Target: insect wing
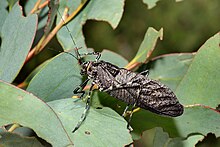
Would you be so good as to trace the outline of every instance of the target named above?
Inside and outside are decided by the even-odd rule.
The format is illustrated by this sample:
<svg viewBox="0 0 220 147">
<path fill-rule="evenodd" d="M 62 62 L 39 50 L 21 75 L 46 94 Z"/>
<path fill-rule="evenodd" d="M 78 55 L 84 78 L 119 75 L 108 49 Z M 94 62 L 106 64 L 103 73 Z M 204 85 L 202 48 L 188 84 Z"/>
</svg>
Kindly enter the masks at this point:
<svg viewBox="0 0 220 147">
<path fill-rule="evenodd" d="M 183 107 L 179 102 L 176 96 L 172 90 L 165 85 L 160 83 L 160 82 L 146 78 L 141 85 L 141 89 L 139 95 L 138 102 L 138 106 L 142 108 L 146 109 L 158 114 L 163 115 L 170 116 L 174 117 L 179 116 L 183 113 Z"/>
</svg>

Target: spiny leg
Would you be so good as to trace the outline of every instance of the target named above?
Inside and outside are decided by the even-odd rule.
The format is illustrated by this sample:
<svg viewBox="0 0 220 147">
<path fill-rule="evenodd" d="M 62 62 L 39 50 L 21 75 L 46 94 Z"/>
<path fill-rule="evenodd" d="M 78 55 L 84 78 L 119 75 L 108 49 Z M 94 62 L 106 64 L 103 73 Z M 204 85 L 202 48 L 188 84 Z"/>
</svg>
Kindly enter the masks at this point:
<svg viewBox="0 0 220 147">
<path fill-rule="evenodd" d="M 86 53 L 79 55 L 81 56 L 92 55 L 96 55 L 96 62 L 100 59 L 101 55 L 99 52 L 88 52 L 90 53 Z"/>
<path fill-rule="evenodd" d="M 86 91 L 83 91 L 84 88 L 87 84 L 89 80 L 90 79 L 86 79 L 86 80 L 75 89 L 74 89 L 73 93 L 76 94 L 82 93 L 81 94 L 80 99 L 84 96 L 85 92 Z"/>
<path fill-rule="evenodd" d="M 127 128 L 130 132 L 131 131 L 133 130 L 131 126 L 130 125 L 131 120 L 135 106 L 136 106 L 136 102 L 132 107 L 131 112 L 129 116 L 128 122 L 127 124 Z"/>
<path fill-rule="evenodd" d="M 94 85 L 95 84 L 92 84 L 89 90 L 88 99 L 87 97 L 86 105 L 85 109 L 81 116 L 81 117 L 76 126 L 73 130 L 72 133 L 74 133 L 77 129 L 78 131 L 78 129 L 81 125 L 85 119 L 87 115 L 88 111 L 90 108 L 91 95 L 92 89 Z"/>
<path fill-rule="evenodd" d="M 126 114 L 129 107 L 129 104 L 128 104 L 125 109 L 122 115 L 125 119 L 126 115 Z"/>
<path fill-rule="evenodd" d="M 138 74 L 143 75 L 147 77 L 148 77 L 149 73 L 149 70 L 144 70 L 146 71 L 143 71 Z"/>
<path fill-rule="evenodd" d="M 131 118 L 133 114 L 133 111 L 135 107 L 136 103 L 132 106 L 132 108 L 130 112 L 128 110 L 129 106 L 129 104 L 127 105 L 122 115 L 125 119 L 126 115 L 127 113 L 128 115 L 128 111 L 130 113 L 129 116 L 128 123 L 127 124 L 127 128 L 130 132 L 131 131 L 133 130 L 131 126 L 130 127 Z"/>
</svg>

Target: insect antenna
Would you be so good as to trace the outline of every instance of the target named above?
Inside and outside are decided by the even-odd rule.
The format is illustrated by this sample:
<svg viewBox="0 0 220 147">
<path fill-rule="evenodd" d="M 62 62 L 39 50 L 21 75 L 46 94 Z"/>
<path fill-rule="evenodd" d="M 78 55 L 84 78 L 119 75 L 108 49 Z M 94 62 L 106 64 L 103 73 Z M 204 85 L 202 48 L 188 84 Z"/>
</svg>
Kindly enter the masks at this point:
<svg viewBox="0 0 220 147">
<path fill-rule="evenodd" d="M 75 47 L 74 49 L 76 56 L 77 57 L 74 56 L 78 61 L 80 65 L 82 64 L 82 60 L 81 55 L 80 55 L 78 50 L 81 49 L 77 47 L 76 42 L 75 42 L 70 30 L 69 29 L 67 26 L 67 23 L 66 23 L 58 9 L 57 10 L 58 12 L 61 17 L 61 19 L 63 22 L 65 27 L 70 35 L 72 41 Z M 72 53 L 67 52 L 70 54 Z"/>
<path fill-rule="evenodd" d="M 71 55 L 73 57 L 77 60 L 79 59 L 73 54 L 69 52 L 64 51 L 60 51 L 52 49 L 53 48 L 48 48 L 48 50 L 49 50 L 61 53 L 65 53 Z"/>
</svg>

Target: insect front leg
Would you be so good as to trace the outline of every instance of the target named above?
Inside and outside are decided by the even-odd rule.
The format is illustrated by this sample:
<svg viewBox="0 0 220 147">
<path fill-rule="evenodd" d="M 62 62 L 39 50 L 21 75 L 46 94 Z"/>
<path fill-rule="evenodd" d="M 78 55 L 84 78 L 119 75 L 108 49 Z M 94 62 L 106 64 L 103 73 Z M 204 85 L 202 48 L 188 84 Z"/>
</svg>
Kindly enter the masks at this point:
<svg viewBox="0 0 220 147">
<path fill-rule="evenodd" d="M 96 57 L 96 62 L 100 59 L 101 55 L 99 52 L 89 52 L 91 53 L 85 53 L 80 55 L 82 56 L 91 55 L 95 55 Z"/>
<path fill-rule="evenodd" d="M 84 88 L 87 84 L 89 80 L 90 79 L 86 79 L 86 80 L 75 89 L 74 89 L 73 93 L 76 94 L 82 93 L 81 94 L 80 99 L 84 96 L 85 92 L 86 91 L 83 91 Z"/>
<path fill-rule="evenodd" d="M 88 111 L 90 108 L 91 95 L 92 89 L 94 85 L 95 84 L 92 84 L 89 90 L 88 99 L 87 97 L 86 105 L 85 109 L 81 116 L 81 117 L 76 126 L 73 130 L 72 133 L 73 133 L 77 130 L 78 130 L 81 125 L 86 118 Z"/>
</svg>

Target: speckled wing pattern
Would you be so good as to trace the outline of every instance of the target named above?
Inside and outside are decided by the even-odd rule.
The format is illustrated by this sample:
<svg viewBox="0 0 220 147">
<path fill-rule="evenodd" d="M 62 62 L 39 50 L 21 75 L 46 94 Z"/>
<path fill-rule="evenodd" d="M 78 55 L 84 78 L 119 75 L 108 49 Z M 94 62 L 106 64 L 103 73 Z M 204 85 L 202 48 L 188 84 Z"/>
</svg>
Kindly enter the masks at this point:
<svg viewBox="0 0 220 147">
<path fill-rule="evenodd" d="M 116 66 L 104 61 L 100 61 L 100 63 L 97 67 L 97 74 L 94 79 L 94 83 L 98 85 L 100 90 L 106 92 L 110 95 L 131 105 L 134 105 L 158 114 L 162 115 L 175 117 L 181 115 L 183 112 L 183 106 L 179 102 L 176 96 L 170 88 L 163 84 L 157 81 L 148 78 L 147 76 L 133 72 L 123 68 L 119 68 Z"/>
</svg>

